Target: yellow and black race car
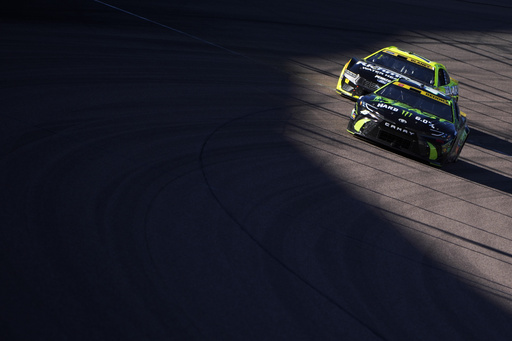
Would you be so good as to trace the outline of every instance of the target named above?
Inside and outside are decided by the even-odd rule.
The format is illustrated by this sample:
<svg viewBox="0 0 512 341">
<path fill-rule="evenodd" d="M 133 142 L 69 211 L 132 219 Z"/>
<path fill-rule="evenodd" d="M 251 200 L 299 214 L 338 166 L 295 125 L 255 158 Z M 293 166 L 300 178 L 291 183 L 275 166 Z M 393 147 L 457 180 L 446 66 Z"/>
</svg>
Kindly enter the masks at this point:
<svg viewBox="0 0 512 341">
<path fill-rule="evenodd" d="M 457 101 L 459 96 L 458 85 L 458 81 L 450 77 L 444 65 L 429 60 L 416 54 L 402 50 L 394 46 L 390 46 L 382 49 L 360 60 L 356 58 L 351 58 L 345 65 L 340 75 L 337 85 L 336 90 L 339 94 L 354 99 L 374 91 L 386 84 L 398 78 L 410 79 L 421 83 L 427 86 L 438 90 L 451 97 Z"/>
</svg>

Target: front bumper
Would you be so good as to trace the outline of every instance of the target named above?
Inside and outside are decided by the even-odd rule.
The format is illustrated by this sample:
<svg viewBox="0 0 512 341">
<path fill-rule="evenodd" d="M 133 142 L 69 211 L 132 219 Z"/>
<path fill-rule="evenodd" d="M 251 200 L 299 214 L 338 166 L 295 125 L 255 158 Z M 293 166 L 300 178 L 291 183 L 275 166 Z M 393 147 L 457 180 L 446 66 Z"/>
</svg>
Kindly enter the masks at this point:
<svg viewBox="0 0 512 341">
<path fill-rule="evenodd" d="M 351 98 L 357 99 L 361 96 L 368 94 L 378 89 L 380 85 L 369 81 L 359 75 L 354 73 L 349 70 L 345 70 L 340 76 L 337 84 L 336 91 L 339 95 L 344 95 Z"/>
<path fill-rule="evenodd" d="M 450 151 L 450 142 L 446 142 L 442 143 L 433 139 L 426 138 L 413 131 L 398 127 L 395 124 L 384 119 L 376 119 L 367 115 L 356 115 L 354 110 L 348 123 L 347 130 L 351 134 L 363 137 L 383 146 L 399 152 L 427 162 L 432 165 L 441 167 L 447 160 L 447 156 Z"/>
</svg>

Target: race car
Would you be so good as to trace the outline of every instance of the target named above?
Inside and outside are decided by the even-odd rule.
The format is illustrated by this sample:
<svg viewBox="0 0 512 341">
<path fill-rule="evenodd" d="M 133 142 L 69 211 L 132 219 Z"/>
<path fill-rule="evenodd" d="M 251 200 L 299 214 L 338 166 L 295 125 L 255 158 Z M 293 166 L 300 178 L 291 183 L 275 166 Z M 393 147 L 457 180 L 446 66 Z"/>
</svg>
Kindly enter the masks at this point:
<svg viewBox="0 0 512 341">
<path fill-rule="evenodd" d="M 453 98 L 437 90 L 424 86 L 422 83 L 401 78 L 391 82 L 368 95 L 360 96 L 356 102 L 347 127 L 348 132 L 368 139 L 390 148 L 415 157 L 439 167 L 448 162 L 455 162 L 458 158 L 470 132 L 465 114 L 460 111 L 458 104 Z"/>
<path fill-rule="evenodd" d="M 420 82 L 425 85 L 436 89 L 458 100 L 459 94 L 458 81 L 450 77 L 444 65 L 429 60 L 416 54 L 402 50 L 394 46 L 390 46 L 382 49 L 372 54 L 361 60 L 352 57 L 345 65 L 340 75 L 336 88 L 336 92 L 349 98 L 356 99 L 363 95 L 373 92 L 382 86 L 398 78 L 402 78 L 414 80 Z"/>
</svg>

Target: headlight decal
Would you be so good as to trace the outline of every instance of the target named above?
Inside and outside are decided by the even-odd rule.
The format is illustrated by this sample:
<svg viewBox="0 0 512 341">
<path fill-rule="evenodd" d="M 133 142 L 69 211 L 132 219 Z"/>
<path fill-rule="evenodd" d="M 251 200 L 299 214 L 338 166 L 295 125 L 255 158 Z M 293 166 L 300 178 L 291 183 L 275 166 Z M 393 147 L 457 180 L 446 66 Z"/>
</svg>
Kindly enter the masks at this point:
<svg viewBox="0 0 512 341">
<path fill-rule="evenodd" d="M 351 71 L 350 70 L 346 70 L 344 73 L 344 77 L 350 81 L 351 82 L 355 84 L 357 84 L 357 82 L 359 79 L 359 75 L 357 75 Z"/>
<path fill-rule="evenodd" d="M 364 101 L 360 100 L 359 105 L 360 103 L 359 113 L 366 116 L 370 116 L 375 122 L 379 121 L 380 117 L 378 110 L 375 106 L 371 105 Z"/>
<path fill-rule="evenodd" d="M 448 136 L 448 134 L 434 129 L 430 129 L 431 133 L 432 136 L 436 137 L 447 138 Z"/>
<path fill-rule="evenodd" d="M 378 110 L 379 109 L 375 106 L 365 102 L 365 106 L 369 111 L 373 112 L 377 112 Z"/>
</svg>

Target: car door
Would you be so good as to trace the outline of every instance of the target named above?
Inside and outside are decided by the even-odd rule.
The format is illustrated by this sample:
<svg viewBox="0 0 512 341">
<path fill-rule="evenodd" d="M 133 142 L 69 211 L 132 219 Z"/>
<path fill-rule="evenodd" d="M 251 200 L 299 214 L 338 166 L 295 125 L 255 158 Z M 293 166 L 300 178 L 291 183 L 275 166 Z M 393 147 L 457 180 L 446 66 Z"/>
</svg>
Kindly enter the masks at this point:
<svg viewBox="0 0 512 341">
<path fill-rule="evenodd" d="M 457 102 L 454 102 L 455 118 L 454 123 L 457 134 L 456 138 L 452 146 L 452 149 L 450 153 L 450 157 L 455 161 L 467 138 L 468 132 L 466 121 L 466 114 L 460 111 L 459 107 Z"/>
</svg>

